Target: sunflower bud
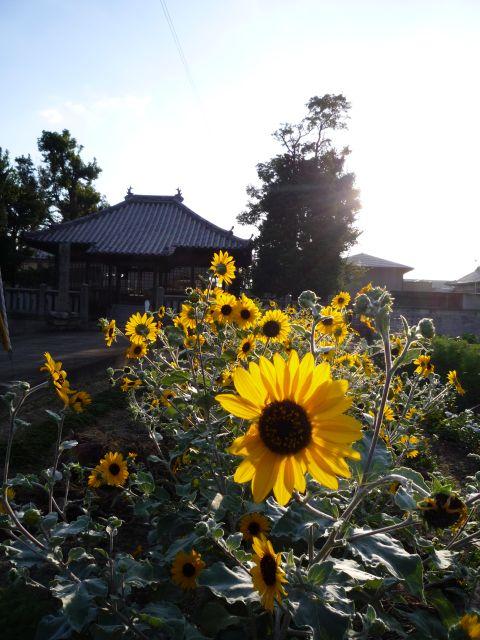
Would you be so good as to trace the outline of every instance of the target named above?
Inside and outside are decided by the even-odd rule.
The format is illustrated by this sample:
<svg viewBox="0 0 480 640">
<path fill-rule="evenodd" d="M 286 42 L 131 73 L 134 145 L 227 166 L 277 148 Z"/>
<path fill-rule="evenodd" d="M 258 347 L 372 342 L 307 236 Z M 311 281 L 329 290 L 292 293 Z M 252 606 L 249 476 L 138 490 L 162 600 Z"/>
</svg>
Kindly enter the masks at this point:
<svg viewBox="0 0 480 640">
<path fill-rule="evenodd" d="M 435 333 L 435 328 L 432 319 L 424 318 L 419 321 L 417 329 L 418 333 L 420 333 L 423 338 L 430 339 L 434 337 Z"/>
<path fill-rule="evenodd" d="M 315 304 L 317 300 L 317 297 L 314 291 L 307 290 L 302 292 L 298 298 L 298 303 L 301 308 L 307 309 L 311 309 Z"/>
<path fill-rule="evenodd" d="M 369 297 L 365 294 L 361 294 L 355 299 L 354 308 L 357 314 L 362 315 L 368 315 L 367 311 L 369 311 L 371 307 Z"/>
</svg>

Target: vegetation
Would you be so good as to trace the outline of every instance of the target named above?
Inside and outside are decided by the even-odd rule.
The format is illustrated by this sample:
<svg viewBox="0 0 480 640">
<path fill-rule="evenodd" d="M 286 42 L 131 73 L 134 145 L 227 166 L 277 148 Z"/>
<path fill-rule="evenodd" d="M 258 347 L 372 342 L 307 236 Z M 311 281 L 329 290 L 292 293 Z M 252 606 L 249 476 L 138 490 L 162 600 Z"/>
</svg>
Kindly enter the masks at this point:
<svg viewBox="0 0 480 640">
<path fill-rule="evenodd" d="M 45 353 L 45 381 L 35 388 L 18 382 L 2 397 L 10 414 L 4 466 L 1 523 L 3 560 L 10 568 L 0 603 L 25 602 L 25 588 L 40 591 L 46 599 L 30 611 L 21 637 L 27 638 L 41 608 L 45 614 L 37 626 L 35 640 L 70 638 L 125 638 L 191 640 L 375 638 L 433 640 L 478 638 L 480 624 L 475 601 L 480 566 L 479 541 L 480 471 L 453 484 L 438 468 L 423 469 L 418 461 L 430 451 L 424 425 L 463 392 L 463 381 L 453 368 L 446 378 L 439 377 L 431 354 L 435 328 L 427 318 L 395 335 L 389 330 L 393 299 L 384 289 L 367 287 L 351 303 L 349 293 L 339 292 L 326 307 L 312 290 L 302 292 L 295 307 L 281 309 L 273 302 L 265 307 L 243 293 L 237 298 L 222 287 L 235 280 L 235 266 L 229 254 L 216 254 L 203 288 L 190 291 L 179 315 L 164 309 L 132 316 L 121 330 L 113 319 L 101 321 L 106 347 L 125 341 L 125 367 L 109 370 L 111 387 L 124 398 L 142 436 L 132 431 L 125 446 L 110 445 L 85 460 L 66 420 L 88 421 L 97 399 L 73 388 L 61 363 Z M 49 388 L 58 410 L 46 410 L 55 436 L 51 460 L 38 460 L 38 472 L 18 473 L 11 454 L 18 436 L 31 428 L 20 418 L 23 405 L 39 389 Z M 369 343 L 351 328 L 352 317 L 371 328 Z"/>
<path fill-rule="evenodd" d="M 101 171 L 95 160 L 86 163 L 81 157 L 82 148 L 67 130 L 60 132 L 43 131 L 38 141 L 38 149 L 41 153 L 43 161 L 39 166 L 35 166 L 30 156 L 18 156 L 12 163 L 8 151 L 0 149 L 0 268 L 6 282 L 15 283 L 18 268 L 32 252 L 22 241 L 22 233 L 36 230 L 51 223 L 74 219 L 80 216 L 86 215 L 107 206 L 105 199 L 95 188 L 93 183 L 98 177 Z"/>
<path fill-rule="evenodd" d="M 432 356 L 438 372 L 441 376 L 446 377 L 449 370 L 456 369 L 464 385 L 466 393 L 457 398 L 457 404 L 460 409 L 470 408 L 479 406 L 480 398 L 480 344 L 460 338 L 455 338 L 444 336 L 436 336 L 433 342 L 433 352 Z"/>
<path fill-rule="evenodd" d="M 260 187 L 249 186 L 248 191 L 251 200 L 246 211 L 238 216 L 239 223 L 257 226 L 259 233 L 254 242 L 256 257 L 252 273 L 254 288 L 259 295 L 268 292 L 275 295 L 299 294 L 303 288 L 312 288 L 322 296 L 331 294 L 336 288 L 344 266 L 340 255 L 354 244 L 359 232 L 354 228 L 355 214 L 359 208 L 358 193 L 354 186 L 354 174 L 345 171 L 345 162 L 349 152 L 348 148 L 336 149 L 331 140 L 332 133 L 345 128 L 345 123 L 350 106 L 344 96 L 327 94 L 321 97 L 312 97 L 307 104 L 307 113 L 299 123 L 283 125 L 272 135 L 281 146 L 281 152 L 270 160 L 257 166 Z"/>
</svg>

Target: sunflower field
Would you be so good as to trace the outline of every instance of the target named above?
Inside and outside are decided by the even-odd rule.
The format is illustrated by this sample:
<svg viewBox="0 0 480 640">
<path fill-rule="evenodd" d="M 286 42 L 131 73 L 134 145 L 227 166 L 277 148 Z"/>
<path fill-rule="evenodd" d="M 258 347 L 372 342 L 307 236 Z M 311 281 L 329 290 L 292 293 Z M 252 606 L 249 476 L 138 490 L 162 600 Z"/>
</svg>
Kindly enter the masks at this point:
<svg viewBox="0 0 480 640">
<path fill-rule="evenodd" d="M 93 400 L 86 391 L 73 389 L 60 361 L 45 353 L 45 382 L 32 388 L 26 381 L 14 384 L 2 398 L 10 414 L 0 507 L 1 550 L 9 584 L 23 584 L 54 601 L 54 607 L 38 624 L 35 640 L 126 638 L 187 640 L 388 639 L 480 639 L 479 589 L 480 547 L 480 471 L 456 484 L 429 465 L 430 445 L 423 426 L 428 417 L 447 411 L 456 395 L 466 393 L 455 369 L 441 380 L 431 356 L 435 328 L 428 318 L 412 327 L 401 317 L 401 331 L 393 332 L 394 302 L 388 290 L 367 286 L 353 298 L 342 291 L 328 301 L 320 301 L 312 290 L 303 292 L 295 303 L 283 309 L 273 301 L 262 302 L 235 290 L 236 262 L 226 253 L 218 252 L 198 289 L 187 291 L 180 313 L 165 308 L 134 314 L 122 328 L 112 319 L 100 320 L 106 348 L 122 340 L 126 346 L 124 366 L 107 371 L 112 386 L 123 391 L 136 426 L 129 451 L 107 450 L 89 465 L 80 464 L 76 455 L 77 442 L 66 433 L 65 416 L 88 412 Z M 10 459 L 17 432 L 29 428 L 21 417 L 24 405 L 38 389 L 50 388 L 52 405 L 46 411 L 58 434 L 52 456 L 39 474 L 18 475 Z M 148 455 L 135 451 L 141 440 Z"/>
</svg>

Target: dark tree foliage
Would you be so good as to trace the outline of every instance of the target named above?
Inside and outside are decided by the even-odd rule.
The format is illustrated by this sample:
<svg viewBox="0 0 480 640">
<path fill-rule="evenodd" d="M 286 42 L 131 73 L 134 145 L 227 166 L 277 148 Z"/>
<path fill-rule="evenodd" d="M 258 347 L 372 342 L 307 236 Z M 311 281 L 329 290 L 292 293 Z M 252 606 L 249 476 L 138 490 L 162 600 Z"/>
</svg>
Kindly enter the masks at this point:
<svg viewBox="0 0 480 640">
<path fill-rule="evenodd" d="M 65 129 L 61 133 L 48 131 L 43 131 L 38 141 L 38 148 L 42 155 L 43 165 L 39 170 L 41 183 L 48 195 L 49 201 L 56 218 L 62 221 L 72 220 L 108 206 L 101 194 L 94 188 L 93 183 L 102 171 L 94 158 L 92 162 L 84 162 L 81 157 L 83 146 L 78 144 L 76 139 L 72 137 L 69 131 Z"/>
<path fill-rule="evenodd" d="M 17 271 L 22 262 L 31 252 L 22 241 L 21 234 L 25 231 L 32 231 L 49 222 L 50 218 L 48 200 L 45 193 L 40 184 L 37 171 L 30 156 L 19 156 L 11 163 L 8 152 L 0 149 L 0 266 L 5 281 L 14 283 Z"/>
<path fill-rule="evenodd" d="M 257 165 L 257 172 L 261 183 L 259 187 L 250 186 L 247 190 L 250 200 L 247 210 L 237 217 L 241 224 L 255 225 L 260 233 L 254 241 L 255 259 L 252 271 L 254 292 L 258 294 L 268 293 L 280 295 L 290 293 L 296 295 L 305 289 L 313 289 L 321 295 L 331 294 L 336 288 L 343 266 L 341 254 L 354 243 L 359 233 L 354 227 L 355 215 L 359 208 L 358 192 L 354 186 L 354 174 L 345 172 L 345 161 L 349 152 L 348 148 L 338 149 L 333 146 L 330 136 L 333 131 L 346 128 L 345 122 L 350 106 L 344 96 L 327 94 L 321 97 L 312 97 L 307 104 L 307 114 L 299 124 L 285 124 L 272 135 L 282 145 L 282 152 L 267 162 Z"/>
</svg>

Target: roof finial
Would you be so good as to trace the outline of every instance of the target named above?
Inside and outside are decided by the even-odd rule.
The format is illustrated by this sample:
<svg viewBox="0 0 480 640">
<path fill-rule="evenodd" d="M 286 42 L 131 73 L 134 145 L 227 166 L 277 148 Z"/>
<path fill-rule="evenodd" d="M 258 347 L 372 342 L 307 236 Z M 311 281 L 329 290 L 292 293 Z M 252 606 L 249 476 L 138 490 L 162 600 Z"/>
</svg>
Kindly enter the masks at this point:
<svg viewBox="0 0 480 640">
<path fill-rule="evenodd" d="M 181 202 L 183 202 L 184 199 L 183 199 L 181 190 L 178 186 L 177 188 L 177 192 L 175 196 L 175 199 Z"/>
<path fill-rule="evenodd" d="M 133 195 L 132 191 L 132 187 L 130 185 L 127 190 L 127 192 L 125 198 L 126 199 L 132 196 Z"/>
</svg>

